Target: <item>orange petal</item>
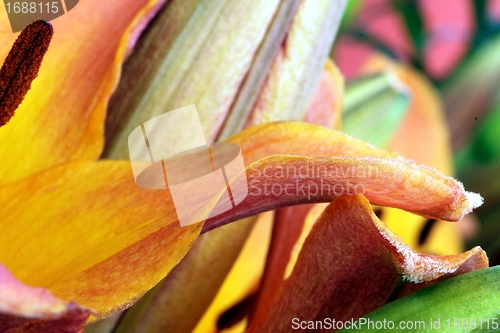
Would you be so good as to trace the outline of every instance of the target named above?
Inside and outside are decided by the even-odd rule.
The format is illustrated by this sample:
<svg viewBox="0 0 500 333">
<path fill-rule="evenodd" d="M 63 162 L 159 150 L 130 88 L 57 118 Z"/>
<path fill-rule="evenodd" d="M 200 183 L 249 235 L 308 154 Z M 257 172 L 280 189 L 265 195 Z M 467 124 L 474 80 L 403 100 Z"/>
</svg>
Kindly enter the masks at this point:
<svg viewBox="0 0 500 333">
<path fill-rule="evenodd" d="M 53 21 L 54 37 L 40 69 L 38 77 L 32 84 L 32 88 L 16 112 L 16 116 L 0 132 L 0 154 L 3 158 L 0 176 L 0 184 L 4 184 L 24 177 L 55 165 L 78 159 L 96 159 L 100 154 L 103 143 L 103 123 L 107 102 L 117 82 L 120 68 L 126 52 L 136 39 L 137 31 L 144 27 L 144 21 L 150 19 L 149 15 L 161 0 L 112 0 L 104 2 L 97 0 L 82 1 L 70 12 Z M 0 43 L 0 59 L 4 59 L 17 35 L 13 34 L 3 34 Z"/>
<path fill-rule="evenodd" d="M 292 252 L 301 233 L 304 220 L 311 207 L 309 204 L 304 206 L 294 206 L 282 209 L 277 211 L 274 223 L 271 246 L 269 250 L 266 266 L 258 296 L 256 309 L 262 309 L 261 305 L 270 302 L 274 297 L 285 274 Z M 343 102 L 344 80 L 338 68 L 329 57 L 326 61 L 324 68 L 305 117 L 306 122 L 337 129 L 341 129 L 341 119 Z M 257 313 L 256 316 L 261 315 Z"/>
<path fill-rule="evenodd" d="M 252 321 L 248 332 L 280 332 L 289 330 L 295 317 L 301 320 L 323 320 L 328 317 L 343 321 L 359 317 L 385 304 L 400 281 L 400 274 L 407 279 L 420 282 L 449 277 L 467 271 L 487 267 L 486 254 L 478 248 L 460 255 L 442 257 L 421 255 L 414 252 L 407 246 L 376 217 L 368 201 L 362 196 L 344 196 L 336 199 L 329 205 L 313 228 L 304 245 L 292 274 L 282 285 L 275 302 L 268 304 L 261 317 L 257 317 Z M 416 288 L 426 286 L 423 284 L 415 284 Z"/>
<path fill-rule="evenodd" d="M 51 169 L 10 185 L 0 188 L 0 195 L 2 224 L 0 261 L 23 282 L 34 286 L 48 288 L 57 296 L 65 300 L 74 300 L 80 304 L 96 310 L 99 316 L 107 315 L 131 305 L 133 301 L 155 285 L 180 261 L 196 238 L 201 228 L 200 224 L 180 228 L 169 191 L 157 191 L 142 189 L 137 186 L 130 171 L 130 162 L 101 162 L 78 162 Z"/>
<path fill-rule="evenodd" d="M 24 282 L 37 286 L 49 288 L 58 296 L 66 300 L 72 299 L 85 306 L 95 309 L 99 316 L 108 315 L 126 307 L 157 283 L 178 263 L 188 250 L 200 231 L 202 224 L 191 225 L 180 228 L 169 190 L 156 191 L 139 188 L 134 182 L 129 162 L 104 161 L 100 162 L 77 162 L 53 168 L 14 183 L 0 187 L 0 212 L 3 228 L 0 238 L 1 249 L 0 260 Z M 266 168 L 289 166 L 298 170 L 307 169 L 308 176 L 302 179 L 308 184 L 319 184 L 323 181 L 330 186 L 358 180 L 355 175 L 335 177 L 318 174 L 319 167 L 334 167 L 346 171 L 361 166 L 383 171 L 380 177 L 368 177 L 361 180 L 367 195 L 374 202 L 417 211 L 423 214 L 436 213 L 436 217 L 454 219 L 476 203 L 467 201 L 476 197 L 463 191 L 459 183 L 432 170 L 417 166 L 395 155 L 373 147 L 339 132 L 308 124 L 295 123 L 267 124 L 250 129 L 233 138 L 234 142 L 239 142 L 247 162 L 284 151 L 303 155 L 322 156 L 331 154 L 385 156 L 396 156 L 396 158 L 354 157 L 311 158 L 278 155 L 264 158 L 249 166 L 250 192 L 253 179 L 281 184 L 291 179 L 277 177 L 266 179 Z M 307 195 L 299 193 L 291 196 L 255 196 L 250 193 L 244 201 L 235 208 L 210 220 L 207 228 L 230 222 L 263 211 L 294 204 L 330 200 L 336 195 Z M 302 139 L 319 145 L 304 145 Z M 278 143 L 266 139 L 276 139 Z"/>
<path fill-rule="evenodd" d="M 388 150 L 396 151 L 418 163 L 424 164 L 437 169 L 447 175 L 453 175 L 451 146 L 450 145 L 448 127 L 445 120 L 443 106 L 438 93 L 429 80 L 410 67 L 399 64 L 381 55 L 377 54 L 371 57 L 366 63 L 364 73 L 372 73 L 386 71 L 394 71 L 398 77 L 408 86 L 412 93 L 412 97 L 409 109 L 398 130 L 388 146 Z M 419 243 L 419 237 L 425 226 L 426 220 L 403 212 L 382 208 L 384 218 L 381 219 L 397 234 L 404 239 L 406 243 L 419 252 L 442 254 L 458 253 L 463 251 L 463 245 L 457 225 L 439 221 L 434 224 L 428 238 L 424 244 Z M 407 225 L 399 224 L 400 220 L 408 221 Z M 437 237 L 440 235 L 447 235 L 444 237 Z M 414 142 L 420 142 L 416 146 Z"/>
<path fill-rule="evenodd" d="M 318 84 L 314 93 L 312 101 L 307 111 L 305 118 L 306 122 L 312 123 L 332 128 L 339 129 L 341 128 L 341 121 L 343 102 L 344 84 L 344 80 L 339 70 L 332 60 L 328 58 L 326 62 Z"/>
<path fill-rule="evenodd" d="M 301 250 L 304 243 L 306 239 L 313 227 L 316 221 L 323 212 L 325 208 L 330 204 L 328 203 L 314 204 L 311 209 L 305 218 L 301 232 L 298 238 L 293 247 L 292 252 L 285 271 L 284 278 L 288 278 L 291 274 L 296 263 Z"/>
<path fill-rule="evenodd" d="M 342 132 L 312 124 L 300 122 L 274 122 L 251 127 L 239 133 L 226 141 L 240 145 L 244 160 L 247 166 L 256 161 L 264 157 L 277 154 L 288 154 L 292 155 L 316 157 L 329 156 L 370 156 L 398 158 L 399 155 L 376 147 L 364 141 L 352 137 Z"/>
<path fill-rule="evenodd" d="M 398 159 L 367 157 L 345 157 L 313 158 L 283 155 L 277 155 L 261 159 L 247 167 L 248 194 L 244 200 L 233 209 L 213 218 L 208 219 L 204 226 L 205 232 L 233 220 L 235 213 L 239 218 L 282 207 L 304 203 L 313 203 L 331 201 L 335 196 L 363 194 L 374 204 L 403 209 L 430 218 L 458 221 L 474 208 L 482 204 L 482 198 L 477 194 L 465 191 L 461 183 L 434 170 L 403 159 Z M 246 185 L 243 178 L 238 178 L 230 187 L 242 190 Z"/>
<path fill-rule="evenodd" d="M 18 333 L 33 332 L 59 332 L 74 333 L 83 332 L 83 327 L 86 320 L 90 314 L 90 310 L 77 306 L 74 302 L 68 303 L 57 298 L 51 294 L 48 290 L 26 286 L 15 278 L 5 267 L 0 264 L 0 332 Z"/>
</svg>

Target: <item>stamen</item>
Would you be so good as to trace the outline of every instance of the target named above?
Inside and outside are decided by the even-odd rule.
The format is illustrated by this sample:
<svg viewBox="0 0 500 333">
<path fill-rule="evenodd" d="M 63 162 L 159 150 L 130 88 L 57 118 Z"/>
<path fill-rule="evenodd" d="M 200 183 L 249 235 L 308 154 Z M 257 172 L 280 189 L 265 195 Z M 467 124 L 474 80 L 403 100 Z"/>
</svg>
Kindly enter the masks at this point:
<svg viewBox="0 0 500 333">
<path fill-rule="evenodd" d="M 24 29 L 18 37 L 0 69 L 0 126 L 5 125 L 13 116 L 15 111 L 26 95 L 31 87 L 31 83 L 37 76 L 41 63 L 50 43 L 53 33 L 52 25 L 44 21 L 40 20 L 31 24 Z"/>
</svg>

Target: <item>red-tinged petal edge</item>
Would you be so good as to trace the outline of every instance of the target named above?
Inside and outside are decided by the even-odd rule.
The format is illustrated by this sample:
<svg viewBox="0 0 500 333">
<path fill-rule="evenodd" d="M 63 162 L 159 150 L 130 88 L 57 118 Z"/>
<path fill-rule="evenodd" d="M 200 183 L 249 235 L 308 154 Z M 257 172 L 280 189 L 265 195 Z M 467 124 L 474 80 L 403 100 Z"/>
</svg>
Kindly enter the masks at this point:
<svg viewBox="0 0 500 333">
<path fill-rule="evenodd" d="M 15 332 L 32 333 L 41 332 L 82 333 L 85 322 L 91 313 L 90 310 L 79 306 L 73 302 L 68 303 L 57 298 L 46 289 L 27 286 L 16 279 L 4 266 L 0 265 L 0 332 L 17 333 Z"/>
<path fill-rule="evenodd" d="M 293 271 L 289 278 L 283 282 L 275 301 L 267 304 L 260 317 L 254 317 L 247 332 L 289 332 L 294 317 L 306 321 L 321 321 L 327 318 L 335 318 L 338 322 L 357 318 L 378 308 L 394 297 L 395 291 L 405 283 L 409 286 L 408 290 L 414 291 L 429 285 L 425 283 L 415 283 L 403 281 L 429 281 L 442 280 L 462 273 L 487 267 L 488 261 L 485 253 L 478 247 L 462 254 L 442 257 L 418 254 L 414 252 L 407 246 L 376 217 L 367 199 L 362 196 L 343 196 L 334 200 L 325 210 L 314 226 L 305 242 Z M 319 330 L 319 332 L 332 332 L 329 330 Z"/>
</svg>

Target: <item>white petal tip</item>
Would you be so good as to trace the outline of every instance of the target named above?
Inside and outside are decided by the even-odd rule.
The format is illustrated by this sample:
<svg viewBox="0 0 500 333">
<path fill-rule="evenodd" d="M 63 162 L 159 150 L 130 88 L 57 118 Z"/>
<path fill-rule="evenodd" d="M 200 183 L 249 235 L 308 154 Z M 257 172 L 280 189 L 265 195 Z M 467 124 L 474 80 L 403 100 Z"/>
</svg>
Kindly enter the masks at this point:
<svg viewBox="0 0 500 333">
<path fill-rule="evenodd" d="M 471 192 L 467 192 L 465 193 L 468 203 L 469 201 L 469 206 L 471 211 L 476 208 L 481 206 L 483 203 L 484 202 L 482 197 L 479 194 Z"/>
</svg>

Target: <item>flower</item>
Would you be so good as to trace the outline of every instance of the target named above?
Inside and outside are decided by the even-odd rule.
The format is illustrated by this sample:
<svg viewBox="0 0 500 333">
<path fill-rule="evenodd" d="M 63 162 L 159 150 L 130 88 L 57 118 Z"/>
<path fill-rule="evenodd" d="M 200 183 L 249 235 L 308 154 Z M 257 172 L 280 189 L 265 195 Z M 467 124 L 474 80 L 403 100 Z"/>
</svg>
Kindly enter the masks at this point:
<svg viewBox="0 0 500 333">
<path fill-rule="evenodd" d="M 129 161 L 97 161 L 103 146 L 104 110 L 118 79 L 119 66 L 134 43 L 138 32 L 162 1 L 128 1 L 127 6 L 121 1 L 107 1 L 98 13 L 92 12 L 98 2 L 88 1 L 54 22 L 55 37 L 32 89 L 10 122 L 0 130 L 3 144 L 0 153 L 8 157 L 0 175 L 0 194 L 2 225 L 0 262 L 6 267 L 0 270 L 0 292 L 4 303 L 1 308 L 0 327 L 20 331 L 29 326 L 34 331 L 42 331 L 48 325 L 55 325 L 59 331 L 80 332 L 86 319 L 92 313 L 92 320 L 113 314 L 129 306 L 156 284 L 183 258 L 200 233 L 257 213 L 300 203 L 331 201 L 338 195 L 307 191 L 325 185 L 331 189 L 356 180 L 357 176 L 340 174 L 322 175 L 314 171 L 327 167 L 333 170 L 354 170 L 359 167 L 380 171 L 375 175 L 365 175 L 355 184 L 363 187 L 363 195 L 335 199 L 316 228 L 331 228 L 330 211 L 338 210 L 363 218 L 360 230 L 376 235 L 378 243 L 389 255 L 383 263 L 415 280 L 431 280 L 458 272 L 475 257 L 481 259 L 466 267 L 475 268 L 485 263 L 481 251 L 475 250 L 457 257 L 441 259 L 424 257 L 423 262 L 442 263 L 446 269 L 439 273 L 404 266 L 415 256 L 396 241 L 390 245 L 379 237 L 394 238 L 374 217 L 367 202 L 401 208 L 429 217 L 457 220 L 481 203 L 480 196 L 465 191 L 458 181 L 334 130 L 300 122 L 272 123 L 251 127 L 229 138 L 242 149 L 250 185 L 257 184 L 256 191 L 232 210 L 199 224 L 183 227 L 178 225 L 173 202 L 168 191 L 149 191 L 136 186 L 131 176 Z M 288 285 L 304 285 L 302 263 L 310 261 L 299 258 Z M 306 241 L 302 255 L 306 258 L 322 244 L 321 240 Z M 307 172 L 302 179 L 278 173 L 284 167 Z M 269 79 L 269 92 L 277 95 L 279 86 Z M 257 329 L 267 318 L 257 317 L 250 329 Z M 290 292 L 274 295 L 281 304 Z M 266 192 L 266 185 L 281 192 Z M 78 53 L 78 57 L 66 57 L 70 51 Z M 48 94 L 44 86 L 55 87 Z M 311 80 L 305 74 L 304 85 Z M 278 171 L 268 176 L 269 169 Z M 398 277 L 393 269 L 391 277 Z M 377 227 L 386 233 L 376 232 Z M 121 15 L 115 15 L 119 7 Z"/>
</svg>

